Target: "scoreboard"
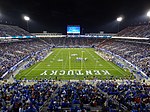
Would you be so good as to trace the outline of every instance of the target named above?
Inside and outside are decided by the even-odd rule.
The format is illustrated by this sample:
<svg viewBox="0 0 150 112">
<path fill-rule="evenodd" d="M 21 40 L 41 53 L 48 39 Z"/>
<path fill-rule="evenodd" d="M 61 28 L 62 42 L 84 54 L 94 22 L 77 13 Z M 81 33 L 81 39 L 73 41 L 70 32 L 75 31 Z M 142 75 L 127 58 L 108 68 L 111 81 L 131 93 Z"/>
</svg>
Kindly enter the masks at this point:
<svg viewBox="0 0 150 112">
<path fill-rule="evenodd" d="M 67 34 L 80 34 L 80 26 L 78 25 L 68 25 L 67 28 Z"/>
</svg>

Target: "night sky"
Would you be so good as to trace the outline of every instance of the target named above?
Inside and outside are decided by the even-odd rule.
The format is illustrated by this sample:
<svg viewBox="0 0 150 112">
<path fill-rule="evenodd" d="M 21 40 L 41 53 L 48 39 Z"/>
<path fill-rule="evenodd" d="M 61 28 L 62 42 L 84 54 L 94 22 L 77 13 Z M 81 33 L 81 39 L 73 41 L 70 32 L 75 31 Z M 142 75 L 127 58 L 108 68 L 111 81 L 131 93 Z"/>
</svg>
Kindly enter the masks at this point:
<svg viewBox="0 0 150 112">
<path fill-rule="evenodd" d="M 116 18 L 120 15 L 124 17 L 124 19 L 120 24 L 120 29 L 122 29 L 128 26 L 139 24 L 143 24 L 149 20 L 146 16 L 146 12 L 150 9 L 150 0 L 96 0 L 0 0 L 0 22 L 4 24 L 10 24 L 19 26 L 25 29 L 26 29 L 26 21 L 22 20 L 24 15 L 30 16 L 31 20 L 29 23 L 29 28 L 30 32 L 38 32 L 47 31 L 51 33 L 53 32 L 56 33 L 60 33 L 58 32 L 65 34 L 66 32 L 66 26 L 69 25 L 80 25 L 81 27 L 82 33 L 94 32 L 98 32 L 102 31 L 107 32 L 117 32 L 118 25 L 116 21 Z"/>
</svg>

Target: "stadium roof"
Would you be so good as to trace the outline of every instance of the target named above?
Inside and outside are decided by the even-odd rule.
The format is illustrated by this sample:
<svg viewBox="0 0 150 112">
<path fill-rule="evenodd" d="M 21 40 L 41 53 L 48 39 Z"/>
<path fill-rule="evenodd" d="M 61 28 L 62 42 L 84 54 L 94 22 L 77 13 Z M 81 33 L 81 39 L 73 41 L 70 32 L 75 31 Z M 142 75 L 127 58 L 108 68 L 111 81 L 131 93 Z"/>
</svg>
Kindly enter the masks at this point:
<svg viewBox="0 0 150 112">
<path fill-rule="evenodd" d="M 117 23 L 115 22 L 117 17 L 120 16 L 124 16 L 125 18 L 119 27 L 123 28 L 129 26 L 127 25 L 135 24 L 147 21 L 147 18 L 143 18 L 143 17 L 150 8 L 150 1 L 148 0 L 122 0 L 118 1 L 114 0 L 43 0 L 45 1 L 39 0 L 24 0 L 26 1 L 20 0 L 1 0 L 0 3 L 0 14 L 1 12 L 0 22 L 7 24 L 11 24 L 18 25 L 22 27 L 26 28 L 26 23 L 22 18 L 22 16 L 27 15 L 31 18 L 31 20 L 29 24 L 30 30 L 30 32 L 41 32 L 45 30 L 49 32 L 60 32 L 65 33 L 66 31 L 66 26 L 69 24 L 81 25 L 83 33 L 84 32 L 97 32 L 101 31 L 110 32 L 117 32 Z"/>
</svg>

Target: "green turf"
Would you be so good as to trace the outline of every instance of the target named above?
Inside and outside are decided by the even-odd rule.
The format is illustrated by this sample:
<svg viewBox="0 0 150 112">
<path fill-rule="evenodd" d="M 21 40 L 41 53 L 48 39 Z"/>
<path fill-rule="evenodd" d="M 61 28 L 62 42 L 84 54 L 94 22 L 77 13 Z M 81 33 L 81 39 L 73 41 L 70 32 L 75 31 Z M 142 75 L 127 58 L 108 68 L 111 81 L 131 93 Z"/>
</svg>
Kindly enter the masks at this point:
<svg viewBox="0 0 150 112">
<path fill-rule="evenodd" d="M 83 80 L 84 78 L 88 79 L 92 79 L 95 77 L 97 77 L 99 79 L 108 79 L 112 77 L 122 78 L 126 78 L 130 76 L 130 73 L 117 66 L 111 62 L 105 60 L 95 53 L 95 50 L 91 48 L 55 48 L 51 53 L 46 59 L 42 61 L 37 63 L 29 68 L 25 70 L 20 71 L 20 73 L 16 75 L 16 78 L 19 79 L 27 78 L 28 79 L 45 79 L 43 78 L 51 79 L 74 80 Z M 86 61 L 77 61 L 76 57 L 87 59 Z M 74 54 L 77 56 L 72 56 Z"/>
</svg>

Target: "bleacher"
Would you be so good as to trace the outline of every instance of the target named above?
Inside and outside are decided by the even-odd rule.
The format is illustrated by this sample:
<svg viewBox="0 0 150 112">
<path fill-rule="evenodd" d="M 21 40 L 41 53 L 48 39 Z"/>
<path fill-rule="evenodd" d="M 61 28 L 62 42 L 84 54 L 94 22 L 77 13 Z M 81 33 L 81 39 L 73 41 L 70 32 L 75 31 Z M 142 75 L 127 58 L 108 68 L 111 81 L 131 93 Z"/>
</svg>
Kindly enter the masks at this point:
<svg viewBox="0 0 150 112">
<path fill-rule="evenodd" d="M 128 112 L 132 111 L 149 112 L 150 110 L 150 86 L 140 82 L 136 81 L 124 80 L 120 83 L 114 80 L 112 81 L 107 80 L 105 81 L 74 81 L 66 81 L 68 82 L 58 81 L 56 82 L 52 80 L 46 80 L 46 79 L 38 81 L 33 80 L 29 80 L 31 81 L 24 79 L 26 80 L 18 81 L 16 80 L 15 82 L 7 84 L 7 82 L 1 84 L 0 87 L 1 92 L 0 93 L 0 111 L 4 112 L 7 111 L 13 111 L 18 112 L 16 111 L 37 112 L 46 112 L 44 111 L 51 112 Z M 29 84 L 33 81 L 35 83 L 33 84 Z"/>
<path fill-rule="evenodd" d="M 40 51 L 40 53 L 45 52 L 44 50 L 42 52 L 42 48 L 43 49 L 49 49 L 50 45 L 46 44 L 42 41 L 38 39 L 30 40 L 26 40 L 28 39 L 20 41 L 14 42 L 6 42 L 0 43 L 0 71 L 0 76 L 10 69 L 13 66 L 26 57 L 34 54 L 38 51 Z"/>
<path fill-rule="evenodd" d="M 111 80 L 100 81 L 94 80 L 86 82 L 87 81 L 80 81 L 74 82 L 68 81 L 64 82 L 60 80 L 58 83 L 54 81 L 45 79 L 39 81 L 35 80 L 19 80 L 13 79 L 14 82 L 8 83 L 4 80 L 0 82 L 0 111 L 5 112 L 33 112 L 46 112 L 44 111 L 53 112 L 126 112 L 130 111 L 135 112 L 150 112 L 150 86 L 144 83 L 136 81 L 126 80 L 122 80 L 121 84 L 115 80 Z M 101 47 L 121 56 L 142 69 L 144 72 L 149 73 L 149 66 L 150 64 L 149 59 L 150 49 L 149 44 L 141 43 L 137 43 L 124 41 L 108 40 L 96 38 L 68 38 L 60 37 L 56 38 L 47 38 L 19 40 L 15 42 L 0 42 L 0 75 L 4 74 L 8 70 L 17 63 L 25 57 L 30 56 L 34 57 L 35 61 L 39 60 L 40 62 L 41 57 L 45 57 L 48 53 L 42 49 L 50 49 L 52 45 L 56 47 L 61 46 L 91 46 L 89 47 L 96 46 Z M 145 25 L 146 26 L 127 27 L 129 28 L 123 30 L 118 33 L 120 36 L 149 37 L 149 26 Z M 30 35 L 30 33 L 16 26 L 4 25 L 0 25 L 0 37 L 7 36 Z M 30 85 L 29 83 L 30 81 L 35 83 Z"/>
<path fill-rule="evenodd" d="M 25 30 L 17 26 L 7 25 L 0 24 L 0 37 L 4 37 L 17 36 L 31 36 L 31 34 Z"/>
<path fill-rule="evenodd" d="M 147 44 L 143 42 L 139 42 L 141 43 L 134 41 L 119 41 L 115 40 L 117 41 L 106 42 L 103 46 L 100 46 L 100 47 L 112 52 L 113 53 L 118 55 L 122 57 L 138 67 L 145 73 L 149 76 L 150 74 L 150 68 L 149 70 L 150 63 L 149 58 L 150 50 L 150 46 L 147 42 Z"/>
<path fill-rule="evenodd" d="M 150 25 L 140 25 L 138 26 L 131 26 L 124 29 L 117 33 L 119 34 L 116 35 L 120 36 L 125 37 L 141 37 L 150 38 Z"/>
</svg>

